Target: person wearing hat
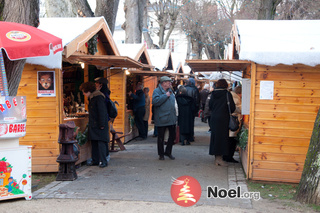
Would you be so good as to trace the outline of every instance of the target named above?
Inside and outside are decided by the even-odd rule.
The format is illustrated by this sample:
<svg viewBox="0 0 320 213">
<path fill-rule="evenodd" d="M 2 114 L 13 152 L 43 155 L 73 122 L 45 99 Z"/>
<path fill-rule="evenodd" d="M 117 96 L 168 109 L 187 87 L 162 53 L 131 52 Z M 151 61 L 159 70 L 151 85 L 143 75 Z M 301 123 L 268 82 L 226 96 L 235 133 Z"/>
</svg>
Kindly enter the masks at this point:
<svg viewBox="0 0 320 213">
<path fill-rule="evenodd" d="M 88 109 L 89 111 L 88 134 L 88 140 L 91 140 L 92 156 L 92 162 L 89 163 L 90 166 L 97 165 L 102 168 L 106 167 L 108 165 L 106 153 L 107 153 L 106 147 L 109 142 L 109 134 L 107 116 L 107 109 L 105 106 L 105 97 L 103 93 L 96 89 L 96 85 L 92 82 L 86 82 L 81 84 L 80 89 L 83 93 L 83 95 L 87 97 L 89 101 Z"/>
<path fill-rule="evenodd" d="M 108 103 L 110 100 L 110 96 L 111 92 L 108 87 L 108 80 L 105 78 L 102 77 L 98 77 L 94 79 L 95 81 L 96 90 L 97 90 L 103 93 L 105 97 L 105 102 L 107 109 L 107 113 L 108 111 Z M 105 143 L 106 147 L 106 153 L 107 159 L 109 162 L 110 158 L 109 148 L 108 144 L 110 143 Z M 106 140 L 109 141 L 110 141 L 110 137 L 108 133 Z M 110 120 L 109 115 L 108 115 L 106 119 L 109 121 Z M 108 128 L 109 130 L 109 127 Z"/>
<path fill-rule="evenodd" d="M 107 79 L 102 77 L 99 77 L 94 79 L 95 81 L 96 89 L 101 91 L 104 95 L 108 95 L 105 97 L 109 96 L 107 97 L 109 98 L 111 92 L 108 87 L 108 81 Z"/>
<path fill-rule="evenodd" d="M 194 122 L 195 118 L 197 115 L 199 110 L 200 102 L 200 96 L 198 88 L 195 85 L 195 79 L 193 78 L 189 78 L 185 87 L 187 90 L 187 95 L 193 98 L 194 110 L 194 116 L 192 126 L 192 131 L 190 135 L 189 141 L 192 142 L 194 142 Z"/>
<path fill-rule="evenodd" d="M 136 86 L 136 91 L 134 95 L 130 90 L 128 94 L 133 100 L 133 111 L 135 124 L 138 130 L 139 134 L 138 138 L 135 140 L 145 140 L 147 137 L 147 131 L 145 128 L 144 120 L 143 120 L 145 113 L 145 95 L 143 91 L 143 84 L 140 82 L 138 82 Z"/>
<path fill-rule="evenodd" d="M 176 131 L 175 133 L 176 128 L 177 116 L 176 118 L 175 98 L 174 94 L 171 88 L 171 84 L 172 80 L 167 76 L 160 77 L 160 83 L 158 87 L 154 91 L 152 97 L 152 103 L 154 107 L 154 122 L 157 127 L 158 133 L 157 143 L 157 147 L 159 158 L 159 160 L 164 160 L 164 156 L 168 156 L 172 160 L 176 159 L 172 154 L 172 148 L 174 143 L 175 137 Z M 169 136 L 165 150 L 164 147 L 164 137 L 166 129 L 170 130 L 169 131 Z"/>
</svg>

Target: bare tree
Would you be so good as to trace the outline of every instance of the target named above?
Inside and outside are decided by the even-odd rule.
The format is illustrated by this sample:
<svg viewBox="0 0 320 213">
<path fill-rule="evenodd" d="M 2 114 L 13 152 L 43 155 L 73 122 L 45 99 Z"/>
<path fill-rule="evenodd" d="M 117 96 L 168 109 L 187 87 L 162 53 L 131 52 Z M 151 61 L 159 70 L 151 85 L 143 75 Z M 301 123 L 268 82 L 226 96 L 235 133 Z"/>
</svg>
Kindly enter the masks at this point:
<svg viewBox="0 0 320 213">
<path fill-rule="evenodd" d="M 125 16 L 126 20 L 122 27 L 125 31 L 126 36 L 125 41 L 125 43 L 141 43 L 142 36 L 143 22 L 144 9 L 146 5 L 146 0 L 125 0 L 124 10 L 125 12 Z"/>
<path fill-rule="evenodd" d="M 148 48 L 153 49 L 153 39 L 152 39 L 150 34 L 151 26 L 149 28 L 148 23 L 148 11 L 147 7 L 148 9 L 147 5 L 144 9 L 143 22 L 143 28 L 142 33 L 143 31 L 143 37 L 146 43 Z"/>
<path fill-rule="evenodd" d="M 313 130 L 309 146 L 301 178 L 296 195 L 296 200 L 303 203 L 314 204 L 320 205 L 320 190 L 319 186 L 320 180 L 320 154 L 319 156 L 320 150 L 320 133 L 319 135 L 320 129 L 320 110 L 319 110 L 315 121 Z"/>
<path fill-rule="evenodd" d="M 5 21 L 15 22 L 30 25 L 36 27 L 39 25 L 39 0 L 14 0 L 16 1 L 8 0 L 2 0 L 0 8 L 1 19 Z M 7 58 L 4 53 L 4 61 L 8 83 L 9 96 L 15 96 L 17 93 L 23 69 L 25 64 L 25 60 L 12 61 Z"/>
<path fill-rule="evenodd" d="M 159 42 L 158 47 L 159 45 L 160 49 L 164 49 L 176 25 L 176 22 L 182 5 L 183 5 L 184 1 L 178 0 L 159 0 L 150 4 L 153 10 L 155 18 L 154 20 L 158 25 L 159 26 L 156 32 L 159 38 Z M 149 18 L 152 19 L 152 16 Z"/>
<path fill-rule="evenodd" d="M 320 1 L 308 0 L 283 0 L 279 5 L 277 8 L 276 15 L 277 13 L 276 19 L 285 19 L 289 20 L 302 19 L 320 19 L 320 14 L 319 10 L 320 6 Z"/>
<path fill-rule="evenodd" d="M 232 23 L 233 22 L 229 19 L 235 17 L 234 9 L 228 9 L 226 2 L 220 1 L 218 5 L 215 1 L 203 1 L 199 2 L 190 2 L 184 6 L 181 11 L 182 21 L 182 29 L 187 35 L 190 39 L 191 44 L 192 48 L 192 54 L 188 54 L 194 59 L 200 59 L 202 56 L 203 50 L 208 58 L 213 59 L 223 58 L 223 50 L 225 38 L 229 36 L 231 28 Z"/>
<path fill-rule="evenodd" d="M 70 1 L 62 0 L 45 0 L 45 5 L 47 17 L 75 17 L 77 16 L 77 12 L 75 8 L 72 8 L 72 5 Z"/>
<path fill-rule="evenodd" d="M 95 14 L 93 13 L 91 8 L 87 1 L 88 0 L 46 0 L 45 4 L 46 6 L 46 12 L 48 17 L 85 17 L 104 16 L 107 22 L 112 34 L 114 31 L 116 18 L 119 4 L 119 0 L 96 0 L 96 5 Z"/>
<path fill-rule="evenodd" d="M 93 17 L 94 15 L 87 1 L 88 0 L 46 0 L 45 2 L 46 8 L 46 12 L 48 17 L 79 17 L 77 16 L 84 17 Z"/>
<path fill-rule="evenodd" d="M 104 16 L 109 26 L 111 33 L 113 34 L 115 27 L 116 18 L 118 10 L 119 2 L 119 0 L 97 0 L 96 4 L 95 15 L 96 16 Z"/>
<path fill-rule="evenodd" d="M 276 13 L 276 9 L 278 5 L 283 1 L 281 0 L 260 0 L 260 6 L 259 10 L 258 19 L 263 20 L 274 20 Z"/>
</svg>

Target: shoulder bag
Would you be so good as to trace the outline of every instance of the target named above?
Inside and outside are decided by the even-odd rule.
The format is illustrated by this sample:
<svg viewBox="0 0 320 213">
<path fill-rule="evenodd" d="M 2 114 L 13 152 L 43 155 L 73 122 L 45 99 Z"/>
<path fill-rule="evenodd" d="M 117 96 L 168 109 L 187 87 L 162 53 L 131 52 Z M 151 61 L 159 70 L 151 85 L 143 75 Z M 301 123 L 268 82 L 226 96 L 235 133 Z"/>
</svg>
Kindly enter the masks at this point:
<svg viewBox="0 0 320 213">
<path fill-rule="evenodd" d="M 228 92 L 226 93 L 227 97 L 227 102 L 229 114 L 230 115 L 229 122 L 229 129 L 232 131 L 237 131 L 239 129 L 240 125 L 240 123 L 237 116 L 232 115 L 230 107 L 229 97 L 228 96 Z"/>
</svg>

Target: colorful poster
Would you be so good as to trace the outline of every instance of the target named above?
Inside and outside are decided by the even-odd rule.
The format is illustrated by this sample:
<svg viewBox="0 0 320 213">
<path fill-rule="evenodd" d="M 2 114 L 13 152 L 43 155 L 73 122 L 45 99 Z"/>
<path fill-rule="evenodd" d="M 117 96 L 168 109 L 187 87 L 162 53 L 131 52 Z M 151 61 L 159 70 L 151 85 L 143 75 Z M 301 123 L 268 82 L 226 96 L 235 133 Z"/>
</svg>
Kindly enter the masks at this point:
<svg viewBox="0 0 320 213">
<path fill-rule="evenodd" d="M 0 149 L 0 201 L 2 200 L 16 198 L 24 197 L 28 200 L 32 199 L 31 186 L 31 146 L 20 146 L 13 148 L 4 148 Z"/>
<path fill-rule="evenodd" d="M 37 96 L 40 97 L 54 97 L 56 96 L 55 85 L 55 71 L 38 71 L 37 76 L 38 74 L 38 89 Z"/>
</svg>

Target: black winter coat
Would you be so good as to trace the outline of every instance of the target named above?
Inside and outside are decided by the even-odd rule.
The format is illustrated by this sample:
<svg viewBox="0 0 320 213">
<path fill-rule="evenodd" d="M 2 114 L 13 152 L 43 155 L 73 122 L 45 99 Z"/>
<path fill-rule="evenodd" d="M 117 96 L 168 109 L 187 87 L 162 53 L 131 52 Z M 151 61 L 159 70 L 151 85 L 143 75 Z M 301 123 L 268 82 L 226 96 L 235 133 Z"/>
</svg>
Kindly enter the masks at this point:
<svg viewBox="0 0 320 213">
<path fill-rule="evenodd" d="M 104 94 L 97 90 L 90 95 L 89 100 L 89 114 L 88 135 L 88 140 L 99 140 L 107 142 L 109 142 L 109 138 L 108 119 L 107 108 L 105 102 L 105 98 Z M 103 127 L 103 129 L 100 128 Z"/>
<path fill-rule="evenodd" d="M 209 94 L 209 90 L 205 89 L 204 89 L 199 93 L 200 97 L 200 104 L 203 105 L 205 105 L 207 98 Z M 203 106 L 199 106 L 201 107 Z"/>
<path fill-rule="evenodd" d="M 193 129 L 193 123 L 195 107 L 193 103 L 193 98 L 192 98 L 187 95 L 181 94 L 176 96 L 176 100 L 178 105 L 178 122 L 180 134 L 191 134 Z"/>
<path fill-rule="evenodd" d="M 228 94 L 230 105 L 231 112 L 234 112 L 236 107 L 232 96 L 230 92 L 225 89 L 217 88 L 212 92 L 209 104 L 209 109 L 211 110 L 211 114 L 210 123 L 211 133 L 209 153 L 211 155 L 228 155 L 228 150 L 229 124 L 229 114 L 227 102 L 227 98 L 226 94 Z"/>
<path fill-rule="evenodd" d="M 193 98 L 195 107 L 195 111 L 194 116 L 197 116 L 199 110 L 200 102 L 200 97 L 199 90 L 193 85 L 186 85 L 185 87 L 187 90 L 187 95 Z"/>
</svg>

